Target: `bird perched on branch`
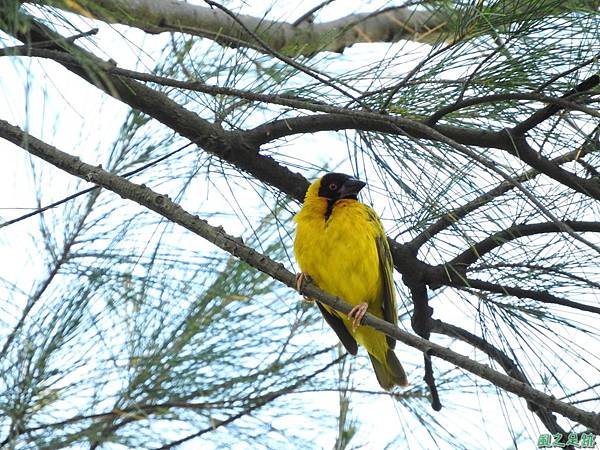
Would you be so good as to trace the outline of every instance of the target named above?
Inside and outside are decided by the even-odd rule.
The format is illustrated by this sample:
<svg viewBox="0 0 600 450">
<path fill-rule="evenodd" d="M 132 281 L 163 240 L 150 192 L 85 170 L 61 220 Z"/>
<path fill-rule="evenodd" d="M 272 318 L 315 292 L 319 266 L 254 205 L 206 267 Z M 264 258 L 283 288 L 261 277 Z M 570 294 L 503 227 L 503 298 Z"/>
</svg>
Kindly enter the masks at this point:
<svg viewBox="0 0 600 450">
<path fill-rule="evenodd" d="M 396 341 L 371 328 L 359 325 L 363 317 L 368 312 L 393 324 L 397 324 L 397 312 L 392 274 L 393 268 L 391 253 L 381 221 L 373 209 L 357 200 L 357 195 L 366 184 L 354 177 L 339 173 L 328 173 L 311 184 L 306 194 L 302 210 L 293 218 L 297 225 L 294 249 L 296 258 L 301 270 L 297 277 L 297 289 L 301 291 L 303 282 L 308 278 L 327 293 L 342 298 L 354 307 L 347 316 L 317 302 L 318 307 L 328 324 L 332 327 L 348 352 L 355 355 L 358 349 L 357 342 L 364 346 L 369 355 L 378 381 L 383 389 L 388 390 L 395 386 L 407 386 L 405 371 L 393 351 Z"/>
</svg>

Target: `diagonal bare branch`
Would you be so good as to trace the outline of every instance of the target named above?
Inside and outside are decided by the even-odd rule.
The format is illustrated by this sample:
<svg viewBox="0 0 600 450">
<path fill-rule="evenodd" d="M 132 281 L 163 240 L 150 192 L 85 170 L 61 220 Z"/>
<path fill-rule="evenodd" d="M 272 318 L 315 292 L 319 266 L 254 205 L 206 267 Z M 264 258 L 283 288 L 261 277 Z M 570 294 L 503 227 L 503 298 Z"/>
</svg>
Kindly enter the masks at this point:
<svg viewBox="0 0 600 450">
<path fill-rule="evenodd" d="M 514 361 L 498 348 L 494 346 L 484 339 L 459 327 L 440 320 L 433 320 L 431 326 L 432 332 L 442 334 L 459 339 L 486 353 L 490 358 L 494 360 L 505 370 L 506 374 L 526 384 L 532 385 L 520 368 L 518 363 Z M 556 416 L 547 410 L 532 403 L 528 402 L 529 409 L 535 413 L 546 427 L 552 433 L 561 433 L 566 436 L 565 431 L 560 426 L 557 421 Z"/>
</svg>

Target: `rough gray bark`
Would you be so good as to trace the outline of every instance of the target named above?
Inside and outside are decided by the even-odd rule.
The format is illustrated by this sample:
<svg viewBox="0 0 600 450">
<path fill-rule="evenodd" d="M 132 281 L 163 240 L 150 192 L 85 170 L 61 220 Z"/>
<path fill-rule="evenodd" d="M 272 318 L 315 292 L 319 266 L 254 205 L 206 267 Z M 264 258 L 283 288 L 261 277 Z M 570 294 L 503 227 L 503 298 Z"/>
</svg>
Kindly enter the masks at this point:
<svg viewBox="0 0 600 450">
<path fill-rule="evenodd" d="M 395 6 L 366 13 L 350 14 L 328 22 L 301 20 L 293 23 L 269 20 L 260 17 L 244 14 L 236 14 L 236 18 L 265 42 L 270 49 L 291 56 L 308 56 L 325 51 L 341 53 L 356 43 L 395 42 L 405 40 L 429 44 L 442 41 L 452 42 L 471 33 L 468 27 L 461 32 L 450 26 L 452 15 L 464 16 L 469 13 L 478 16 L 484 12 L 455 10 L 448 8 L 442 11 L 434 2 L 422 1 L 402 3 L 416 6 Z M 185 3 L 178 0 L 94 0 L 93 2 L 81 1 L 60 5 L 52 4 L 84 16 L 111 23 L 128 25 L 150 33 L 179 32 L 210 39 L 230 47 L 245 47 L 265 51 L 263 47 L 229 15 L 219 9 Z M 549 2 L 548 15 L 573 10 L 597 9 L 600 3 L 595 0 L 582 1 Z M 496 5 L 494 13 L 490 17 L 494 20 L 502 16 L 503 10 L 527 14 L 527 2 L 505 1 Z M 49 3 L 41 0 L 29 0 L 30 3 Z"/>
<path fill-rule="evenodd" d="M 236 16 L 244 25 L 262 38 L 271 49 L 290 55 L 309 55 L 323 51 L 340 52 L 357 43 L 366 42 L 396 42 L 403 39 L 426 43 L 434 42 L 440 38 L 440 31 L 445 31 L 446 20 L 439 13 L 421 9 L 395 7 L 366 14 L 351 14 L 329 22 L 319 22 L 303 21 L 298 24 L 268 20 L 250 15 L 242 14 Z M 231 47 L 248 47 L 263 50 L 251 35 L 246 32 L 227 14 L 217 9 L 185 3 L 177 0 L 97 0 L 93 2 L 77 2 L 83 6 L 71 5 L 71 11 L 109 23 L 125 24 L 151 33 L 172 32 L 181 32 L 210 39 Z"/>
</svg>

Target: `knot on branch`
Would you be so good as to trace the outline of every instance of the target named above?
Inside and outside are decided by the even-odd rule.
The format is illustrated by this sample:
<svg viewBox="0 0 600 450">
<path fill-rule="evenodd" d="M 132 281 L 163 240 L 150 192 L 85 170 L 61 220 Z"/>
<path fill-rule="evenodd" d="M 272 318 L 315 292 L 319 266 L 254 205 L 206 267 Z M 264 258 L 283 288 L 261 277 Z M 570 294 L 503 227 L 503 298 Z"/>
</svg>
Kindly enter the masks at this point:
<svg viewBox="0 0 600 450">
<path fill-rule="evenodd" d="M 94 171 L 90 171 L 85 175 L 85 179 L 90 182 L 93 183 L 98 184 L 97 181 L 98 180 L 97 173 Z"/>
<path fill-rule="evenodd" d="M 156 195 L 154 199 L 154 203 L 159 206 L 164 206 L 167 200 L 164 195 Z"/>
</svg>

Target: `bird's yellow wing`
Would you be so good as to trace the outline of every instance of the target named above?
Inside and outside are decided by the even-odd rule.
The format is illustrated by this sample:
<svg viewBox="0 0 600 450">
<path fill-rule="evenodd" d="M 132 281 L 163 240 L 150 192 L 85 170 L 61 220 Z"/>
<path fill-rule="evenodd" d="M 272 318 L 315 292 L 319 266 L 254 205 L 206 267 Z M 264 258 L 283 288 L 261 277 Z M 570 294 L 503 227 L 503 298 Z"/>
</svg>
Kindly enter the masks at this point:
<svg viewBox="0 0 600 450">
<path fill-rule="evenodd" d="M 372 208 L 367 207 L 368 211 L 369 220 L 372 221 L 377 229 L 376 240 L 376 244 L 379 262 L 379 266 L 382 282 L 382 310 L 384 320 L 397 326 L 397 307 L 395 297 L 395 291 L 393 279 L 393 262 L 391 253 L 385 232 L 378 216 Z M 395 348 L 396 341 L 387 335 L 387 341 L 390 348 Z"/>
</svg>

